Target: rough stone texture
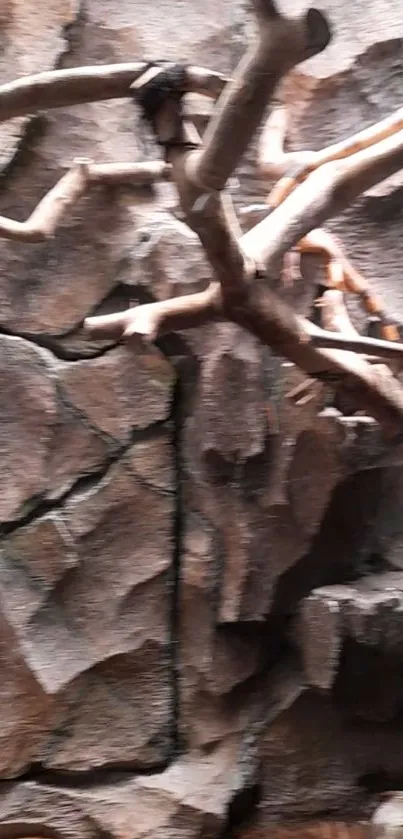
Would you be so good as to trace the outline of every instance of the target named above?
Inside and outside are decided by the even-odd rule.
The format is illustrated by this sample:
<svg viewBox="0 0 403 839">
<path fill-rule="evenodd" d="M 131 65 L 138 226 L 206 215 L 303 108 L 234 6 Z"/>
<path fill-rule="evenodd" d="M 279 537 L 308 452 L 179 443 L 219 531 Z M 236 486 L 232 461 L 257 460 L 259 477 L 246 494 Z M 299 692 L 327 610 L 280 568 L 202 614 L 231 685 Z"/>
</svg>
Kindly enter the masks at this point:
<svg viewBox="0 0 403 839">
<path fill-rule="evenodd" d="M 29 756 L 53 768 L 80 770 L 112 764 L 145 766 L 164 761 L 169 751 L 172 728 L 172 685 L 170 657 L 170 625 L 169 580 L 172 575 L 173 479 L 169 436 L 165 433 L 158 438 L 133 446 L 95 487 L 71 493 L 59 513 L 49 514 L 15 530 L 3 540 L 1 555 L 1 613 L 8 632 L 12 634 L 24 664 L 20 677 L 14 663 L 4 658 L 5 673 L 12 672 L 23 698 L 27 690 L 26 668 L 47 712 L 33 725 L 24 748 L 34 752 Z M 2 749 L 2 776 L 14 774 L 13 750 Z M 18 736 L 18 717 L 13 721 Z M 152 520 L 146 513 L 152 507 Z"/>
<path fill-rule="evenodd" d="M 401 470 L 388 465 L 376 423 L 361 417 L 340 417 L 325 390 L 315 382 L 303 391 L 304 376 L 233 325 L 221 324 L 164 338 L 157 348 L 144 350 L 85 341 L 81 323 L 88 313 L 117 310 L 138 300 L 161 299 L 203 288 L 210 271 L 197 240 L 178 217 L 173 189 L 166 183 L 152 190 L 96 189 L 77 203 L 49 243 L 34 245 L 0 242 L 0 465 L 0 720 L 0 836 L 112 839 L 216 837 L 254 810 L 256 835 L 270 828 L 281 839 L 298 836 L 362 839 L 381 789 L 399 788 L 403 776 L 401 718 L 403 707 Z M 77 3 L 9 1 L 0 6 L 0 80 L 55 66 L 134 60 L 142 56 L 187 60 L 231 72 L 243 50 L 247 18 L 243 2 L 88 0 L 80 11 Z M 293 110 L 289 144 L 319 148 L 382 117 L 401 104 L 403 16 L 398 2 L 323 2 L 336 34 L 331 48 L 290 75 L 277 94 Z M 1 127 L 0 167 L 14 159 L 1 185 L 0 213 L 23 220 L 78 154 L 100 162 L 157 157 L 159 152 L 131 103 L 117 100 L 49 112 L 25 137 L 26 119 Z M 401 176 L 375 189 L 331 225 L 344 240 L 348 253 L 402 318 Z M 322 269 L 319 262 L 305 257 L 293 287 L 284 292 L 300 312 L 308 313 Z M 263 197 L 268 186 L 255 177 L 255 145 L 245 156 L 232 189 L 237 206 Z M 284 11 L 301 11 L 304 0 L 281 0 Z M 358 326 L 363 321 L 356 306 L 351 307 Z"/>
<path fill-rule="evenodd" d="M 399 767 L 401 759 L 402 738 L 401 727 L 398 723 L 386 727 L 380 723 L 376 724 L 357 726 L 354 720 L 346 718 L 330 699 L 305 691 L 292 706 L 272 722 L 265 735 L 262 746 L 263 785 L 264 789 L 260 806 L 262 819 L 271 820 L 312 817 L 321 812 L 335 813 L 342 813 L 344 818 L 353 811 L 359 819 L 366 806 L 360 779 L 373 773 L 394 773 Z"/>
</svg>

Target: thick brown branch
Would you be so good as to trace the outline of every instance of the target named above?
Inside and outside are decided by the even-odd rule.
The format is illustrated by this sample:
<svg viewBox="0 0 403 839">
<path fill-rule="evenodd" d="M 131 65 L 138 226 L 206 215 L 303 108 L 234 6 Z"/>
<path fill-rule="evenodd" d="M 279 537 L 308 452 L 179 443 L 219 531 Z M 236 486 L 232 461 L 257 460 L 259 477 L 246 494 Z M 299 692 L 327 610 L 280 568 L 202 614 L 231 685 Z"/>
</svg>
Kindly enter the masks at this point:
<svg viewBox="0 0 403 839">
<path fill-rule="evenodd" d="M 252 0 L 252 6 L 256 15 L 259 20 L 261 19 L 264 20 L 273 19 L 279 16 L 279 12 L 276 3 L 272 0 Z"/>
<path fill-rule="evenodd" d="M 219 318 L 221 314 L 221 297 L 219 283 L 212 283 L 205 291 L 144 305 L 129 309 L 121 313 L 87 318 L 84 324 L 85 330 L 91 338 L 126 339 L 138 335 L 149 341 L 153 341 L 161 334 L 177 330 L 193 328 L 213 319 Z"/>
<path fill-rule="evenodd" d="M 226 317 L 247 329 L 277 353 L 290 359 L 310 376 L 332 381 L 340 392 L 350 392 L 358 407 L 365 408 L 382 423 L 384 431 L 391 436 L 401 435 L 403 428 L 403 395 L 392 375 L 384 377 L 361 358 L 350 352 L 317 348 L 313 342 L 335 339 L 335 333 L 325 333 L 297 316 L 254 277 L 256 264 L 272 264 L 273 255 L 281 255 L 315 226 L 316 214 L 329 214 L 351 198 L 345 194 L 348 179 L 352 176 L 354 188 L 359 192 L 372 176 L 374 182 L 392 166 L 390 149 L 362 165 L 362 155 L 351 164 L 329 164 L 324 190 L 316 180 L 318 199 L 312 199 L 311 189 L 298 198 L 303 187 L 297 190 L 297 210 L 281 215 L 281 207 L 264 222 L 238 241 L 229 217 L 231 210 L 222 196 L 208 194 L 224 182 L 252 135 L 261 117 L 265 103 L 274 86 L 273 82 L 291 66 L 321 48 L 305 32 L 311 28 L 313 14 L 316 22 L 312 29 L 323 29 L 323 18 L 309 12 L 304 26 L 284 20 L 280 15 L 273 17 L 274 6 L 270 4 L 271 21 L 261 21 L 261 35 L 258 49 L 246 59 L 224 102 L 220 102 L 217 119 L 213 125 L 202 156 L 189 155 L 181 145 L 169 149 L 168 158 L 172 166 L 172 178 L 178 189 L 181 205 L 188 223 L 200 238 L 217 280 L 203 293 L 140 307 L 121 314 L 87 319 L 85 329 L 94 337 L 131 338 L 138 334 L 151 341 L 163 332 L 195 326 L 215 317 Z M 178 116 L 174 103 L 166 103 L 155 126 L 159 139 L 169 136 Z M 199 177 L 198 165 L 207 160 L 208 182 Z M 264 238 L 270 237 L 273 218 L 275 234 L 266 251 Z M 307 208 L 315 217 L 313 223 L 302 218 Z M 269 78 L 257 79 L 257 71 L 269 73 Z M 392 152 L 394 167 L 400 150 Z M 264 1 L 256 0 L 255 8 L 262 9 Z M 393 346 L 396 355 L 403 348 Z M 385 349 L 384 342 L 379 342 L 379 349 Z M 274 60 L 280 69 L 274 70 Z M 230 164 L 223 159 L 229 155 Z M 240 137 L 235 136 L 239 126 Z"/>
<path fill-rule="evenodd" d="M 99 65 L 52 71 L 24 77 L 0 86 L 0 122 L 16 117 L 47 109 L 130 96 L 130 86 L 145 70 L 148 65 L 144 62 L 134 62 L 108 65 Z M 221 74 L 198 67 L 189 67 L 187 71 L 189 92 L 199 93 L 215 99 L 219 96 L 227 81 L 226 77 Z"/>
<path fill-rule="evenodd" d="M 243 155 L 261 121 L 266 107 L 280 79 L 295 65 L 324 49 L 330 38 L 330 32 L 324 15 L 312 8 L 302 18 L 291 20 L 274 11 L 274 4 L 262 1 L 254 3 L 258 21 L 258 41 L 241 61 L 233 80 L 226 88 L 220 98 L 204 138 L 204 150 L 192 153 L 187 162 L 187 173 L 191 180 L 203 190 L 221 190 Z"/>
<path fill-rule="evenodd" d="M 297 187 L 293 193 L 265 219 L 245 234 L 241 240 L 241 246 L 246 254 L 269 272 L 277 264 L 279 259 L 305 235 L 315 228 L 320 226 L 326 219 L 340 211 L 350 204 L 363 192 L 402 168 L 403 164 L 403 130 L 374 145 L 344 160 L 328 163 L 310 175 L 304 183 Z"/>
<path fill-rule="evenodd" d="M 142 163 L 128 163 L 96 164 L 84 159 L 75 161 L 72 167 L 44 197 L 39 203 L 31 215 L 24 223 L 0 216 L 0 237 L 13 240 L 28 242 L 40 242 L 53 235 L 67 208 L 71 207 L 90 187 L 97 184 L 112 185 L 124 184 L 143 185 L 150 184 L 163 179 L 169 179 L 171 175 L 171 166 L 162 161 L 153 161 Z"/>
</svg>

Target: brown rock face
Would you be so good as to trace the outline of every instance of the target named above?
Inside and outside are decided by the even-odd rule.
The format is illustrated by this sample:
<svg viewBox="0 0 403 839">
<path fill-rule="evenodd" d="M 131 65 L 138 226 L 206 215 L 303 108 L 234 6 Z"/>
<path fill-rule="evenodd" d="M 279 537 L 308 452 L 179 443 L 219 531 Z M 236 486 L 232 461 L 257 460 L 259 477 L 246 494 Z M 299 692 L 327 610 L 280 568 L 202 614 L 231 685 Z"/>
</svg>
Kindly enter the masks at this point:
<svg viewBox="0 0 403 839">
<path fill-rule="evenodd" d="M 1 83 L 12 80 L 17 77 L 52 69 L 59 61 L 68 48 L 66 30 L 75 23 L 79 14 L 79 0 L 52 0 L 39 4 L 32 0 L 2 0 L 0 11 L 0 75 Z M 29 124 L 29 118 L 18 118 L 0 126 L 0 168 L 2 169 L 10 163 Z"/>
<path fill-rule="evenodd" d="M 242 816 L 255 814 L 252 834 L 287 839 L 295 836 L 363 839 L 381 790 L 400 788 L 403 775 L 401 719 L 403 708 L 403 578 L 402 471 L 379 462 L 380 434 L 374 421 L 340 416 L 318 383 L 304 389 L 304 376 L 234 325 L 223 323 L 163 338 L 154 349 L 89 342 L 82 333 L 83 319 L 91 313 L 125 308 L 137 300 L 161 299 L 203 289 L 210 271 L 196 236 L 179 220 L 173 190 L 167 183 L 150 190 L 97 188 L 78 201 L 49 243 L 32 245 L 0 241 L 0 837 L 58 839 L 214 838 L 237 826 Z M 226 72 L 232 72 L 246 43 L 247 9 L 239 0 L 121 1 L 0 0 L 0 82 L 54 67 L 156 58 L 190 61 Z M 399 2 L 328 2 L 324 5 L 335 32 L 330 49 L 288 76 L 277 94 L 291 108 L 290 146 L 318 149 L 401 107 L 403 16 Z M 0 125 L 1 214 L 23 220 L 77 155 L 99 162 L 139 160 L 160 154 L 133 104 L 120 100 L 55 110 L 38 121 L 27 117 Z M 341 236 L 349 256 L 403 321 L 401 222 L 401 176 L 374 189 L 328 226 Z M 293 287 L 286 292 L 299 311 L 308 312 L 323 265 L 305 257 Z M 268 187 L 255 176 L 255 149 L 249 151 L 239 168 L 239 188 L 232 184 L 236 206 L 264 197 Z M 306 7 L 303 0 L 278 0 L 288 14 Z M 353 319 L 362 324 L 357 307 L 350 307 Z"/>
</svg>

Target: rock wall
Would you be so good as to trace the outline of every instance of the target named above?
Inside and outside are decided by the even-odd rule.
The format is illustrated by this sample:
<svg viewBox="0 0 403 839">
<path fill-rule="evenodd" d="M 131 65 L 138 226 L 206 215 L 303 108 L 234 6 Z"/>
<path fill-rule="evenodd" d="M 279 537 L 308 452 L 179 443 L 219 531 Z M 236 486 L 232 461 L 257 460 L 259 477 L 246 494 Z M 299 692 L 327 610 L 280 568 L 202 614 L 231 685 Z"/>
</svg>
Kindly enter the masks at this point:
<svg viewBox="0 0 403 839">
<path fill-rule="evenodd" d="M 156 299 L 201 288 L 209 272 L 197 240 L 175 215 L 175 196 L 168 184 L 149 190 L 98 188 L 77 203 L 50 242 L 35 245 L 0 241 L 0 662 L 0 836 L 77 839 L 217 836 L 254 814 L 253 834 L 270 829 L 281 838 L 346 830 L 360 838 L 382 790 L 401 787 L 403 772 L 401 715 L 403 711 L 403 583 L 402 470 L 377 460 L 379 438 L 373 423 L 339 422 L 324 402 L 322 389 L 314 385 L 308 401 L 288 398 L 304 378 L 233 325 L 223 324 L 165 338 L 153 349 L 138 351 L 83 339 L 81 324 L 87 314 L 126 308 L 131 301 Z M 0 10 L 0 82 L 44 69 L 153 57 L 187 60 L 230 73 L 245 48 L 248 16 L 242 0 L 152 0 L 82 0 L 3 0 Z M 335 32 L 330 49 L 291 74 L 277 94 L 293 112 L 291 144 L 316 149 L 374 121 L 401 105 L 403 13 L 399 0 L 354 3 L 322 0 Z M 158 152 L 132 104 L 120 100 L 60 109 L 0 126 L 0 213 L 23 221 L 75 155 L 101 162 L 158 157 Z M 399 175 L 366 194 L 352 209 L 328 225 L 342 237 L 348 253 L 403 320 L 401 223 L 402 183 Z M 238 206 L 263 197 L 268 187 L 255 176 L 253 148 L 242 163 L 234 196 Z M 321 265 L 306 257 L 292 291 L 295 306 L 305 312 Z M 300 11 L 304 0 L 281 0 L 285 12 Z"/>
</svg>

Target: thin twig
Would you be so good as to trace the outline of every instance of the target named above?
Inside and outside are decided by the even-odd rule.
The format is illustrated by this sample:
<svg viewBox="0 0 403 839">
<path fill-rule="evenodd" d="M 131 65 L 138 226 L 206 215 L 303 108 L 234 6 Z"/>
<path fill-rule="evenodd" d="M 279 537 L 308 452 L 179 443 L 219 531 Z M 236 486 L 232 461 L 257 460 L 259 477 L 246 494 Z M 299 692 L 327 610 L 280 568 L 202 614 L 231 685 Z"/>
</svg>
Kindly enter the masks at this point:
<svg viewBox="0 0 403 839">
<path fill-rule="evenodd" d="M 37 112 L 42 110 L 130 96 L 130 86 L 145 70 L 148 66 L 146 62 L 135 62 L 106 65 L 97 65 L 50 71 L 24 77 L 0 86 L 0 122 L 16 117 Z M 214 100 L 218 97 L 228 81 L 222 74 L 199 67 L 190 67 L 186 69 L 188 80 L 188 92 L 203 94 Z"/>
<path fill-rule="evenodd" d="M 347 334 L 338 334 L 332 331 L 321 330 L 316 332 L 315 326 L 312 331 L 308 327 L 305 331 L 310 332 L 310 342 L 313 346 L 323 348 L 330 348 L 362 354 L 370 354 L 375 355 L 379 358 L 391 360 L 398 359 L 403 360 L 403 344 L 395 342 L 391 342 L 375 339 L 357 334 L 357 337 Z"/>
<path fill-rule="evenodd" d="M 8 239 L 33 243 L 42 241 L 54 235 L 56 229 L 67 208 L 71 207 L 90 187 L 98 184 L 111 185 L 131 184 L 138 186 L 150 184 L 160 180 L 170 179 L 171 173 L 171 166 L 163 161 L 153 161 L 141 163 L 129 163 L 95 164 L 86 159 L 76 159 L 71 168 L 42 199 L 26 221 L 21 222 L 0 216 L 0 237 Z"/>
</svg>

